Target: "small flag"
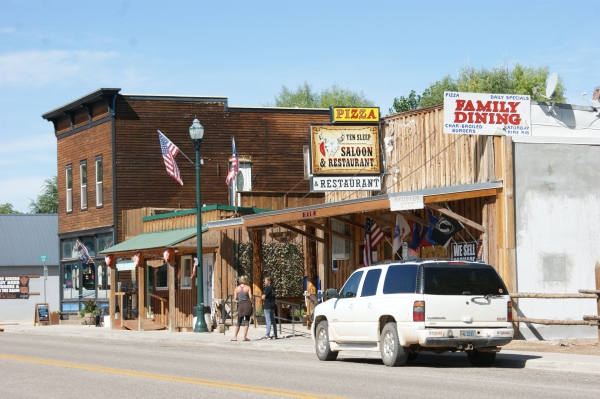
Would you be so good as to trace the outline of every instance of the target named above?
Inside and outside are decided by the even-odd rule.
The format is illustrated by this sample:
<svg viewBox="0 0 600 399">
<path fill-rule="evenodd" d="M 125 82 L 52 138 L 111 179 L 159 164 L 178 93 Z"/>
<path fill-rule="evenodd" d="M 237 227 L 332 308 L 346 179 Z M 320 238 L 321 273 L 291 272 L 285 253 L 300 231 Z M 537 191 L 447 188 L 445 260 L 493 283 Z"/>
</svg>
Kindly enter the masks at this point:
<svg viewBox="0 0 600 399">
<path fill-rule="evenodd" d="M 410 233 L 411 229 L 408 223 L 404 217 L 397 213 L 396 216 L 396 220 L 394 232 L 393 252 L 396 253 L 399 251 L 402 246 L 403 239 Z"/>
<path fill-rule="evenodd" d="M 193 272 L 192 270 L 191 278 L 197 277 L 196 276 L 196 272 L 198 264 L 198 258 L 194 257 Z"/>
<path fill-rule="evenodd" d="M 90 256 L 86 247 L 78 240 L 76 242 L 76 247 L 78 252 L 78 256 L 81 261 L 85 264 L 90 264 L 94 263 Z"/>
<path fill-rule="evenodd" d="M 172 143 L 163 133 L 158 130 L 160 143 L 163 157 L 167 172 L 171 176 L 178 182 L 183 185 L 179 169 L 175 161 L 175 156 L 179 153 L 179 148 Z"/>
<path fill-rule="evenodd" d="M 372 252 L 375 247 L 383 240 L 384 234 L 373 219 L 367 217 L 366 220 L 365 230 L 364 249 L 364 255 L 363 259 L 364 263 L 364 266 L 368 266 L 372 264 Z"/>
<path fill-rule="evenodd" d="M 436 223 L 432 228 L 432 231 L 430 235 L 431 239 L 440 245 L 446 247 L 454 235 L 459 232 L 464 228 L 462 224 L 458 221 L 448 216 L 442 214 L 439 218 Z"/>
<path fill-rule="evenodd" d="M 230 170 L 229 171 L 226 178 L 226 184 L 228 185 L 236 178 L 239 171 L 239 161 L 235 146 L 235 142 L 233 138 L 232 139 L 232 146 L 233 158 Z"/>
</svg>

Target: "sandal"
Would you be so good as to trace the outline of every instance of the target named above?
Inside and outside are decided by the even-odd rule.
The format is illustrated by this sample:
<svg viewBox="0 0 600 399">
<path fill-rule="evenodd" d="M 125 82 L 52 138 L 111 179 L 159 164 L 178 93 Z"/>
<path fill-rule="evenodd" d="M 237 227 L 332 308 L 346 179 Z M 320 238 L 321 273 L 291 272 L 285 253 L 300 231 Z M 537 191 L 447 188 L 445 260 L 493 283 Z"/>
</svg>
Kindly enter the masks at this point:
<svg viewBox="0 0 600 399">
<path fill-rule="evenodd" d="M 250 339 L 246 338 L 244 338 L 243 341 L 250 341 Z"/>
<path fill-rule="evenodd" d="M 231 339 L 231 341 L 237 341 L 237 339 Z"/>
</svg>

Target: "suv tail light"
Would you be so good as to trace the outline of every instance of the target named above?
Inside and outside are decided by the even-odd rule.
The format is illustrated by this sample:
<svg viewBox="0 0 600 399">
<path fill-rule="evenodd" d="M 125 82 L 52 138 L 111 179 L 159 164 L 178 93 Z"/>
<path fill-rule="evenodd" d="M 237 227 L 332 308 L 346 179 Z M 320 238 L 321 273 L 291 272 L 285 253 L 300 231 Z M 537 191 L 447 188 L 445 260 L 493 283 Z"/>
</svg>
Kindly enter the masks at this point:
<svg viewBox="0 0 600 399">
<path fill-rule="evenodd" d="M 512 322 L 513 320 L 512 303 L 513 302 L 509 301 L 507 303 L 507 320 L 508 322 Z"/>
<path fill-rule="evenodd" d="M 423 301 L 416 301 L 414 302 L 413 311 L 413 321 L 424 321 L 425 319 L 424 315 L 425 311 L 425 302 Z"/>
</svg>

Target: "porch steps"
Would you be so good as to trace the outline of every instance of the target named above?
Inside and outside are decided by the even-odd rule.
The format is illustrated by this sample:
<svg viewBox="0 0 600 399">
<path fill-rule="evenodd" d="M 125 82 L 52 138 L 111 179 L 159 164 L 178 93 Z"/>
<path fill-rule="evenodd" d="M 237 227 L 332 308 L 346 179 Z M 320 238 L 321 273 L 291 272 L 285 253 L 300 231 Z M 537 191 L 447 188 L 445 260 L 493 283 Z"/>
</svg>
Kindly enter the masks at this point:
<svg viewBox="0 0 600 399">
<path fill-rule="evenodd" d="M 166 329 L 165 327 L 151 320 L 147 319 L 142 319 L 142 326 L 144 331 L 153 331 Z M 139 324 L 138 319 L 130 319 L 128 320 L 122 320 L 122 324 L 124 328 L 129 330 L 138 331 L 138 326 Z"/>
</svg>

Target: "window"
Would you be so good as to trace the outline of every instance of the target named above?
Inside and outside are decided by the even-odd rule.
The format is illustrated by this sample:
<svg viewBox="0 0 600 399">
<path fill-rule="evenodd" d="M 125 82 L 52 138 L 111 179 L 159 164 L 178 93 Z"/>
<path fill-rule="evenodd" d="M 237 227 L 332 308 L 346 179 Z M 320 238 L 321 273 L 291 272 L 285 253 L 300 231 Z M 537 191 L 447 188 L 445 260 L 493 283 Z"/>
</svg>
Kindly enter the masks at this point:
<svg viewBox="0 0 600 399">
<path fill-rule="evenodd" d="M 387 271 L 384 282 L 383 291 L 384 294 L 409 293 L 415 293 L 416 285 L 416 278 L 418 267 L 417 265 L 408 265 L 404 266 L 390 266 Z"/>
<path fill-rule="evenodd" d="M 80 176 L 81 198 L 81 209 L 83 210 L 87 209 L 87 165 L 85 160 L 84 160 L 80 162 Z"/>
<path fill-rule="evenodd" d="M 192 283 L 191 273 L 192 273 L 192 256 L 183 256 L 181 259 L 181 272 L 180 289 L 191 289 Z"/>
<path fill-rule="evenodd" d="M 72 212 L 72 166 L 67 164 L 66 169 L 66 211 L 67 213 Z"/>
<path fill-rule="evenodd" d="M 102 207 L 103 203 L 103 177 L 102 160 L 102 156 L 98 156 L 95 161 L 96 171 L 96 207 Z"/>
<path fill-rule="evenodd" d="M 368 271 L 364 281 L 361 293 L 361 297 L 372 296 L 376 294 L 377 289 L 382 270 L 380 269 L 373 269 Z"/>
<path fill-rule="evenodd" d="M 432 295 L 505 295 L 508 293 L 505 286 L 497 273 L 491 266 L 479 267 L 460 267 L 438 266 L 428 266 L 424 268 L 424 293 Z"/>
<path fill-rule="evenodd" d="M 71 239 L 67 240 L 63 240 L 61 244 L 62 249 L 61 258 L 62 259 L 71 259 L 78 258 L 78 254 L 76 246 L 76 240 L 74 239 Z"/>
<path fill-rule="evenodd" d="M 351 242 L 340 237 L 332 235 L 332 259 L 343 260 L 350 260 Z M 350 225 L 345 223 L 341 221 L 332 219 L 331 222 L 331 227 L 334 231 L 350 236 Z"/>
<path fill-rule="evenodd" d="M 102 251 L 109 248 L 113 245 L 112 233 L 106 233 L 108 234 L 103 234 L 97 235 L 97 246 L 98 252 Z"/>
<path fill-rule="evenodd" d="M 163 263 L 163 265 L 155 269 L 154 273 L 155 277 L 155 286 L 157 290 L 166 290 L 168 289 L 167 280 L 167 273 L 168 267 L 166 263 Z"/>
<path fill-rule="evenodd" d="M 352 275 L 348 280 L 340 293 L 340 298 L 348 298 L 357 297 L 358 289 L 363 272 L 364 271 L 359 271 Z"/>
</svg>

